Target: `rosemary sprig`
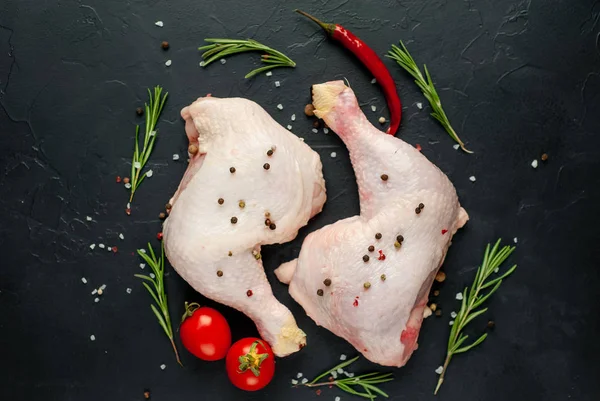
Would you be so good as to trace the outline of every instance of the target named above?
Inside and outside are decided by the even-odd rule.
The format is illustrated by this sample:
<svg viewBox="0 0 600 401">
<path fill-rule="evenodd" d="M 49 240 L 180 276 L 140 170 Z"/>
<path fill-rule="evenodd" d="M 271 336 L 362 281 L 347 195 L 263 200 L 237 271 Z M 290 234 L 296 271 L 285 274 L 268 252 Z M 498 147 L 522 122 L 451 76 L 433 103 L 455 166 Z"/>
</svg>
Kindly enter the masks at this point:
<svg viewBox="0 0 600 401">
<path fill-rule="evenodd" d="M 169 339 L 173 348 L 178 365 L 183 366 L 179 357 L 176 345 L 175 346 L 173 331 L 167 303 L 166 289 L 164 283 L 164 268 L 165 262 L 164 251 L 164 247 L 161 242 L 161 253 L 160 258 L 157 258 L 153 249 L 150 243 L 148 243 L 148 249 L 149 255 L 142 250 L 137 250 L 138 255 L 149 265 L 153 273 L 154 277 L 140 274 L 135 274 L 134 276 L 143 280 L 142 284 L 150 294 L 156 303 L 150 305 L 153 312 L 157 318 L 160 325 Z"/>
<path fill-rule="evenodd" d="M 284 54 L 278 51 L 251 39 L 244 40 L 230 39 L 223 39 L 207 38 L 204 42 L 213 43 L 198 48 L 199 51 L 203 51 L 203 61 L 199 64 L 204 67 L 217 60 L 233 54 L 251 51 L 257 51 L 265 53 L 261 57 L 261 61 L 267 65 L 253 70 L 244 77 L 249 78 L 255 75 L 268 70 L 279 67 L 295 67 L 296 63 Z"/>
<path fill-rule="evenodd" d="M 139 125 L 136 126 L 135 142 L 131 170 L 131 180 L 130 197 L 129 202 L 132 202 L 135 192 L 144 179 L 147 177 L 148 172 L 141 173 L 152 152 L 156 138 L 156 125 L 167 98 L 168 92 L 162 96 L 162 87 L 156 86 L 153 94 L 148 88 L 149 102 L 145 104 L 145 134 L 143 140 L 143 146 L 140 153 L 139 140 Z"/>
<path fill-rule="evenodd" d="M 514 250 L 516 247 L 504 246 L 499 250 L 501 239 L 498 240 L 490 251 L 490 244 L 487 245 L 481 266 L 478 269 L 473 283 L 469 289 L 465 288 L 462 294 L 462 302 L 460 310 L 457 315 L 451 328 L 446 357 L 434 394 L 437 394 L 444 380 L 445 374 L 452 357 L 458 354 L 463 353 L 482 343 L 487 338 L 487 333 L 482 334 L 479 338 L 468 345 L 462 345 L 470 337 L 462 333 L 463 329 L 474 319 L 487 311 L 487 308 L 477 309 L 502 285 L 502 280 L 510 275 L 516 269 L 517 265 L 514 265 L 504 273 L 498 277 L 490 278 Z M 483 293 L 486 289 L 487 293 Z"/>
<path fill-rule="evenodd" d="M 415 82 L 420 88 L 433 109 L 431 116 L 435 118 L 445 129 L 452 139 L 460 145 L 461 149 L 467 153 L 474 153 L 465 148 L 464 144 L 453 129 L 442 107 L 440 99 L 432 81 L 431 77 L 425 64 L 424 66 L 425 78 L 419 68 L 401 40 L 400 42 L 401 48 L 393 44 L 391 49 L 385 57 L 393 59 L 404 69 L 415 78 Z"/>
<path fill-rule="evenodd" d="M 388 394 L 374 385 L 394 380 L 391 373 L 383 374 L 376 372 L 369 373 L 360 375 L 355 377 L 341 378 L 331 381 L 318 382 L 322 379 L 329 375 L 333 372 L 346 367 L 358 360 L 358 356 L 334 367 L 326 371 L 311 381 L 303 385 L 307 387 L 314 387 L 335 385 L 340 389 L 348 393 L 373 400 L 379 395 L 388 398 Z M 355 390 L 355 387 L 360 388 Z"/>
</svg>

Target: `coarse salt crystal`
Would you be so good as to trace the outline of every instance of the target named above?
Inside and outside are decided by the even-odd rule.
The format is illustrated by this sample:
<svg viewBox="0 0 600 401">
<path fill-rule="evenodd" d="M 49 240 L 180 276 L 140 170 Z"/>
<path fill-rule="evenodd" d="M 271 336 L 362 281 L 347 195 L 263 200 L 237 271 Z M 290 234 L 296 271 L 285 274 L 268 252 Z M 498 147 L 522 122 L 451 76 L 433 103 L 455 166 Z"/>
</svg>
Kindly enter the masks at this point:
<svg viewBox="0 0 600 401">
<path fill-rule="evenodd" d="M 335 397 L 334 401 L 339 401 L 342 399 L 338 396 L 336 397 Z"/>
<path fill-rule="evenodd" d="M 453 311 L 451 313 L 451 317 L 454 318 L 458 317 L 457 316 L 457 313 Z"/>
<path fill-rule="evenodd" d="M 157 132 L 156 130 L 152 130 L 154 131 L 150 131 L 149 135 L 152 137 L 156 136 Z"/>
<path fill-rule="evenodd" d="M 385 117 L 381 116 L 378 120 L 378 121 L 380 124 L 384 124 L 386 121 Z"/>
<path fill-rule="evenodd" d="M 294 114 L 292 114 L 291 119 L 291 121 L 295 121 L 296 117 L 296 115 Z"/>
<path fill-rule="evenodd" d="M 146 252 L 146 250 L 144 249 L 139 249 L 139 253 L 140 252 L 145 254 Z"/>
<path fill-rule="evenodd" d="M 161 370 L 165 370 L 166 369 L 166 365 L 165 364 L 161 364 L 160 367 Z"/>
<path fill-rule="evenodd" d="M 453 144 L 453 147 L 456 151 L 457 150 L 461 147 L 460 146 L 459 144 L 455 144 L 454 146 Z"/>
<path fill-rule="evenodd" d="M 90 247 L 90 249 L 93 249 L 91 250 L 95 249 L 96 244 L 92 244 L 88 247 Z"/>
<path fill-rule="evenodd" d="M 292 385 L 296 385 L 298 384 L 298 380 L 294 379 L 291 380 Z"/>
<path fill-rule="evenodd" d="M 144 263 L 140 263 L 139 267 L 142 269 L 144 269 L 146 265 Z"/>
<path fill-rule="evenodd" d="M 494 273 L 498 273 L 499 272 L 499 268 L 497 268 L 499 267 L 495 268 Z"/>
<path fill-rule="evenodd" d="M 128 189 L 129 189 L 133 186 L 129 183 L 125 183 L 127 184 L 124 184 L 124 187 Z"/>
<path fill-rule="evenodd" d="M 82 283 L 87 284 L 87 279 L 84 277 L 81 278 Z"/>
<path fill-rule="evenodd" d="M 331 374 L 334 379 L 337 379 L 337 373 L 336 371 L 332 371 Z"/>
<path fill-rule="evenodd" d="M 107 247 L 107 251 L 110 251 L 108 252 L 112 251 L 112 247 L 108 246 L 110 247 Z"/>
<path fill-rule="evenodd" d="M 450 327 L 451 326 L 455 323 L 454 322 L 453 320 L 449 322 Z"/>
<path fill-rule="evenodd" d="M 173 154 L 172 159 L 175 161 L 179 160 L 180 158 L 179 154 Z"/>
<path fill-rule="evenodd" d="M 94 299 L 95 304 L 96 303 L 98 303 L 100 299 L 97 297 Z"/>
<path fill-rule="evenodd" d="M 106 246 L 102 243 L 98 245 L 100 247 L 98 248 L 104 249 L 105 247 Z"/>
<path fill-rule="evenodd" d="M 270 77 L 271 76 L 273 75 L 271 71 L 267 71 L 265 75 Z"/>
<path fill-rule="evenodd" d="M 199 64 L 200 67 L 204 67 L 205 66 L 205 62 L 203 61 L 202 60 Z"/>
<path fill-rule="evenodd" d="M 314 129 L 313 127 L 312 132 L 316 134 L 317 132 L 318 134 L 318 131 L 315 127 Z"/>
<path fill-rule="evenodd" d="M 457 299 L 455 300 L 462 300 L 463 298 L 463 294 L 459 292 L 460 293 L 457 293 L 455 298 Z"/>
<path fill-rule="evenodd" d="M 153 170 L 148 170 L 146 174 L 147 177 L 149 178 L 153 176 Z"/>
<path fill-rule="evenodd" d="M 97 293 L 97 289 L 94 289 L 91 293 L 91 295 L 95 295 Z"/>
<path fill-rule="evenodd" d="M 476 177 L 474 176 L 470 176 L 469 179 L 471 182 L 475 182 L 476 181 Z"/>
<path fill-rule="evenodd" d="M 345 372 L 346 376 L 351 378 L 354 377 L 354 373 L 351 373 Z"/>
<path fill-rule="evenodd" d="M 377 78 L 373 78 L 371 81 L 371 84 L 375 84 L 377 82 L 376 79 Z"/>
<path fill-rule="evenodd" d="M 308 379 L 307 378 L 303 378 L 301 382 L 303 384 L 304 384 L 308 383 Z"/>
<path fill-rule="evenodd" d="M 421 102 L 417 102 L 416 104 L 417 108 L 421 109 L 423 108 L 423 104 Z"/>
<path fill-rule="evenodd" d="M 133 165 L 135 169 L 140 169 L 141 167 L 141 163 L 139 162 L 134 162 L 134 164 Z"/>
<path fill-rule="evenodd" d="M 172 62 L 173 61 L 169 59 L 169 60 L 166 61 L 165 64 L 167 67 L 170 66 L 171 66 Z"/>
<path fill-rule="evenodd" d="M 119 237 L 121 240 L 124 240 L 124 235 L 121 233 L 120 232 Z"/>
<path fill-rule="evenodd" d="M 290 130 L 292 129 L 292 126 L 291 125 L 287 125 L 287 129 Z"/>
<path fill-rule="evenodd" d="M 90 335 L 90 339 L 91 341 L 95 341 L 96 338 L 95 335 L 91 334 L 93 335 Z"/>
<path fill-rule="evenodd" d="M 344 370 L 342 368 L 338 368 L 337 371 L 338 374 L 343 374 L 344 372 Z"/>
<path fill-rule="evenodd" d="M 127 209 L 131 209 L 131 204 L 129 201 L 127 204 Z"/>
<path fill-rule="evenodd" d="M 159 27 L 163 27 L 164 25 L 163 21 L 157 21 L 156 20 L 155 25 Z"/>
<path fill-rule="evenodd" d="M 102 289 L 98 289 L 98 295 L 102 295 L 103 294 L 103 290 Z"/>
<path fill-rule="evenodd" d="M 131 294 L 132 293 L 132 289 L 131 288 L 127 288 L 126 290 L 127 294 Z"/>
<path fill-rule="evenodd" d="M 282 104 L 278 104 L 276 107 L 280 110 L 282 110 L 283 109 L 283 105 Z"/>
<path fill-rule="evenodd" d="M 341 354 L 340 356 L 340 360 L 343 361 L 344 361 L 348 358 L 347 357 L 345 354 Z"/>
<path fill-rule="evenodd" d="M 275 87 L 280 87 L 280 81 L 275 81 L 274 83 Z"/>
<path fill-rule="evenodd" d="M 106 287 L 106 284 L 104 284 L 98 289 L 102 290 L 106 289 L 107 285 Z"/>
<path fill-rule="evenodd" d="M 297 372 L 297 377 L 298 379 L 303 377 L 303 373 L 299 372 L 298 374 Z"/>
<path fill-rule="evenodd" d="M 374 105 L 371 105 L 371 109 L 374 113 L 377 109 L 378 108 Z"/>
<path fill-rule="evenodd" d="M 331 152 L 330 156 L 332 157 L 330 158 L 335 158 L 337 156 L 336 152 Z"/>
<path fill-rule="evenodd" d="M 515 244 L 518 242 L 518 238 L 516 237 L 514 237 L 513 240 Z"/>
<path fill-rule="evenodd" d="M 92 217 L 88 216 L 86 216 L 86 220 L 88 221 L 92 221 Z"/>
<path fill-rule="evenodd" d="M 324 134 L 328 134 L 329 133 L 329 129 L 327 128 L 323 128 L 323 130 Z"/>
<path fill-rule="evenodd" d="M 443 371 L 443 368 L 444 367 L 440 366 L 435 370 L 435 374 L 436 372 L 439 376 Z"/>
<path fill-rule="evenodd" d="M 154 279 L 155 277 L 156 276 L 152 273 L 150 273 L 149 276 Z"/>
<path fill-rule="evenodd" d="M 303 137 L 299 137 L 298 139 L 303 142 L 304 142 L 304 138 Z"/>
<path fill-rule="evenodd" d="M 225 64 L 226 63 L 226 59 L 222 58 L 223 59 L 220 59 L 221 64 Z"/>
<path fill-rule="evenodd" d="M 534 169 L 538 167 L 538 163 L 537 159 L 534 159 L 531 164 L 531 165 Z"/>
</svg>

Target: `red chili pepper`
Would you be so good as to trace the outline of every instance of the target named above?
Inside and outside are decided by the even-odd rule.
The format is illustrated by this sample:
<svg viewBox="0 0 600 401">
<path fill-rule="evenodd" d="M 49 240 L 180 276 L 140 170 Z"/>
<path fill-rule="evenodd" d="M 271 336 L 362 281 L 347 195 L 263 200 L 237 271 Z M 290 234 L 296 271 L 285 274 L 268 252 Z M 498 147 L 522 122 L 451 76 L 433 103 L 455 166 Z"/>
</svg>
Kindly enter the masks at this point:
<svg viewBox="0 0 600 401">
<path fill-rule="evenodd" d="M 348 30 L 338 24 L 324 23 L 311 15 L 299 10 L 294 10 L 298 13 L 312 20 L 325 30 L 329 36 L 338 41 L 354 54 L 369 70 L 373 75 L 382 88 L 390 111 L 390 126 L 386 133 L 394 136 L 399 127 L 401 119 L 401 103 L 395 83 L 388 69 L 376 53 L 361 40 Z"/>
<path fill-rule="evenodd" d="M 163 238 L 163 233 L 161 232 L 160 231 L 157 235 L 157 239 L 160 240 L 164 239 Z"/>
<path fill-rule="evenodd" d="M 386 259 L 386 255 L 384 254 L 382 250 L 377 251 L 379 252 L 379 255 L 378 260 L 384 260 Z"/>
<path fill-rule="evenodd" d="M 442 229 L 441 231 L 442 235 L 443 235 L 449 231 L 446 229 Z"/>
</svg>

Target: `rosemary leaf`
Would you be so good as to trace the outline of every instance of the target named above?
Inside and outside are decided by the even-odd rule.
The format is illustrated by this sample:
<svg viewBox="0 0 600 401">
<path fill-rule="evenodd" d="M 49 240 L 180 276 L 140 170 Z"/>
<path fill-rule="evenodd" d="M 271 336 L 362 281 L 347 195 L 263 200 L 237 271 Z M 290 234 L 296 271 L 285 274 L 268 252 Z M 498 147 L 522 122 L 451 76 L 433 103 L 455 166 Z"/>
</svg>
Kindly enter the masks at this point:
<svg viewBox="0 0 600 401">
<path fill-rule="evenodd" d="M 469 291 L 465 288 L 463 292 L 463 298 L 461 304 L 461 308 L 457 314 L 451 329 L 448 343 L 447 352 L 442 371 L 433 394 L 437 394 L 443 382 L 450 362 L 453 356 L 467 351 L 482 343 L 488 337 L 486 332 L 476 340 L 468 345 L 462 346 L 469 337 L 461 332 L 473 320 L 487 311 L 488 308 L 478 309 L 500 286 L 503 279 L 507 277 L 516 269 L 516 264 L 499 277 L 489 280 L 492 275 L 512 253 L 516 247 L 504 246 L 499 250 L 501 239 L 498 239 L 493 248 L 488 244 L 485 251 L 482 263 L 477 270 L 474 281 Z M 485 294 L 481 291 L 493 285 L 492 289 Z"/>
<path fill-rule="evenodd" d="M 430 115 L 441 124 L 453 140 L 458 143 L 462 150 L 468 153 L 474 153 L 467 149 L 452 127 L 442 107 L 440 98 L 436 90 L 426 65 L 424 65 L 425 77 L 421 72 L 415 61 L 410 54 L 401 40 L 400 43 L 401 48 L 393 44 L 391 49 L 385 57 L 393 59 L 404 69 L 415 78 L 415 82 L 419 87 L 430 104 L 433 111 Z"/>
<path fill-rule="evenodd" d="M 136 191 L 142 182 L 147 176 L 147 172 L 142 172 L 153 150 L 156 138 L 156 126 L 166 101 L 168 93 L 162 94 L 163 88 L 157 85 L 152 93 L 148 88 L 149 101 L 145 105 L 145 131 L 143 141 L 143 146 L 140 153 L 139 138 L 139 124 L 136 128 L 134 148 L 131 171 L 131 183 L 129 203 L 132 202 Z"/>
<path fill-rule="evenodd" d="M 276 50 L 251 39 L 243 40 L 233 39 L 207 38 L 204 42 L 213 43 L 198 48 L 199 51 L 203 51 L 201 66 L 205 67 L 215 61 L 231 55 L 251 51 L 256 51 L 263 52 L 261 59 L 262 62 L 269 65 L 265 67 L 261 67 L 253 70 L 246 74 L 245 78 L 249 78 L 254 76 L 259 73 L 266 71 L 273 68 L 282 67 L 295 67 L 296 63 L 284 54 Z"/>
<path fill-rule="evenodd" d="M 161 251 L 160 258 L 157 258 L 153 248 L 148 242 L 148 254 L 138 250 L 138 255 L 149 265 L 155 276 L 154 278 L 146 275 L 138 274 L 133 274 L 136 277 L 146 281 L 142 282 L 156 304 L 151 304 L 151 309 L 165 333 L 169 339 L 175 354 L 177 362 L 182 366 L 174 339 L 173 331 L 170 316 L 168 310 L 167 297 L 165 292 L 164 279 L 164 247 L 161 242 Z M 154 287 L 153 289 L 147 282 L 151 282 Z"/>
<path fill-rule="evenodd" d="M 348 393 L 373 400 L 379 395 L 387 398 L 388 396 L 385 392 L 374 385 L 394 380 L 391 373 L 382 374 L 378 372 L 374 372 L 360 375 L 354 377 L 342 378 L 338 376 L 337 380 L 329 381 L 329 380 L 320 382 L 320 380 L 328 376 L 339 369 L 343 369 L 356 361 L 359 357 L 358 356 L 349 360 L 343 362 L 317 376 L 316 378 L 303 385 L 307 387 L 332 386 L 336 386 L 340 389 Z"/>
</svg>

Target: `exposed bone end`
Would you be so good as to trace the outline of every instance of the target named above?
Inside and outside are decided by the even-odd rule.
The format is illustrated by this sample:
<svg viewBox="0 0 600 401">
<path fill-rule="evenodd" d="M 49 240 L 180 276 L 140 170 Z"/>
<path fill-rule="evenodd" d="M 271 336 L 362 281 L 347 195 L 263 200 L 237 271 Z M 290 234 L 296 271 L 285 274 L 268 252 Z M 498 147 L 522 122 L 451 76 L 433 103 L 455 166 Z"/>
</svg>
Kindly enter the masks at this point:
<svg viewBox="0 0 600 401">
<path fill-rule="evenodd" d="M 275 274 L 279 281 L 285 284 L 289 284 L 291 281 L 297 266 L 297 259 L 281 264 L 280 267 L 275 270 Z"/>
<path fill-rule="evenodd" d="M 280 334 L 278 334 L 276 340 L 272 345 L 273 353 L 279 357 L 286 356 L 298 351 L 306 346 L 306 335 L 296 324 L 295 320 L 290 315 L 290 319 L 282 328 Z"/>
<path fill-rule="evenodd" d="M 312 86 L 313 100 L 313 104 L 315 108 L 314 113 L 318 118 L 324 119 L 329 112 L 331 112 L 337 101 L 339 94 L 345 90 L 346 86 L 344 82 L 340 80 L 336 81 L 332 81 L 321 84 L 316 84 Z"/>
</svg>

